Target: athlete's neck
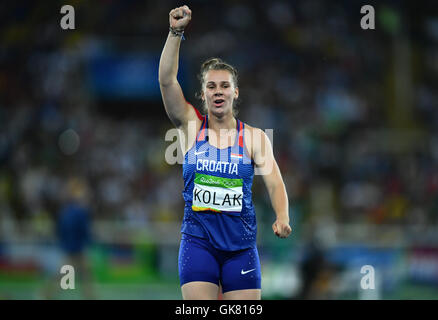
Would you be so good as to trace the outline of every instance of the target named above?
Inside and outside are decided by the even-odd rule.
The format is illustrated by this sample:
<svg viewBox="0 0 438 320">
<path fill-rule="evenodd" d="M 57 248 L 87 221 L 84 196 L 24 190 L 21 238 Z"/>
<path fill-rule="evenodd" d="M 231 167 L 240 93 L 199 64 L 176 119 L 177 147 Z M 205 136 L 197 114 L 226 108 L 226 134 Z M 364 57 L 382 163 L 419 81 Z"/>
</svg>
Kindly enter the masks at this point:
<svg viewBox="0 0 438 320">
<path fill-rule="evenodd" d="M 237 123 L 237 121 L 231 113 L 229 116 L 222 117 L 220 118 L 210 113 L 208 115 L 208 128 L 215 131 L 218 135 L 221 131 L 226 130 L 236 129 Z"/>
</svg>

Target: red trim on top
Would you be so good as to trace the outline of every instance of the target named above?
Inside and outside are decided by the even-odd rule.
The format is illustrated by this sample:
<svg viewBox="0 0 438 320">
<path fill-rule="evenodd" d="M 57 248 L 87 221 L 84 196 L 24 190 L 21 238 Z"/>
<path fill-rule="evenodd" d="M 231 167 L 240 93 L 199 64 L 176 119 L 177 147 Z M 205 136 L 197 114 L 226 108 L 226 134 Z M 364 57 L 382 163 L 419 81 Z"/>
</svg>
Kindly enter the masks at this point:
<svg viewBox="0 0 438 320">
<path fill-rule="evenodd" d="M 205 137 L 205 129 L 204 131 L 206 124 L 206 117 L 203 117 L 203 123 L 201 127 L 200 132 L 198 136 L 197 141 L 203 141 Z"/>
<path fill-rule="evenodd" d="M 198 110 L 199 109 L 196 109 L 193 105 L 186 101 L 186 103 L 190 105 L 195 111 L 198 118 L 198 119 L 202 121 L 203 120 L 203 116 L 201 114 Z"/>
<path fill-rule="evenodd" d="M 242 121 L 238 121 L 240 122 L 239 129 L 239 146 L 242 147 L 243 147 L 243 125 Z"/>
</svg>

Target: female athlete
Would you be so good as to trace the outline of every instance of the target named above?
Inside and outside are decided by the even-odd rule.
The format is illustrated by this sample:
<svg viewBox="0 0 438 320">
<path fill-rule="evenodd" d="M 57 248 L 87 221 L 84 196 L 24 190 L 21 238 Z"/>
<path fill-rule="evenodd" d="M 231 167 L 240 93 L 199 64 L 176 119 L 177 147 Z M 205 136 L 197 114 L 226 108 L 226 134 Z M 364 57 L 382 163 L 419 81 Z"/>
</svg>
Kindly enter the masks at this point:
<svg viewBox="0 0 438 320">
<path fill-rule="evenodd" d="M 201 86 L 201 98 L 207 115 L 202 115 L 190 104 L 186 101 L 177 79 L 179 50 L 184 30 L 193 15 L 187 5 L 171 10 L 169 14 L 170 30 L 161 57 L 159 67 L 159 82 L 165 109 L 170 119 L 183 138 L 181 145 L 184 154 L 183 175 L 185 185 L 183 195 L 185 202 L 184 216 L 181 229 L 182 234 L 179 252 L 178 268 L 183 299 L 217 299 L 221 286 L 224 299 L 261 299 L 261 276 L 260 261 L 256 245 L 256 235 L 257 229 L 255 212 L 253 206 L 251 189 L 255 168 L 261 173 L 269 194 L 276 217 L 272 227 L 276 236 L 283 238 L 290 236 L 288 199 L 284 183 L 273 155 L 271 143 L 263 131 L 246 124 L 235 118 L 235 103 L 239 94 L 237 72 L 232 66 L 216 58 L 210 59 L 203 63 L 200 74 Z"/>
</svg>

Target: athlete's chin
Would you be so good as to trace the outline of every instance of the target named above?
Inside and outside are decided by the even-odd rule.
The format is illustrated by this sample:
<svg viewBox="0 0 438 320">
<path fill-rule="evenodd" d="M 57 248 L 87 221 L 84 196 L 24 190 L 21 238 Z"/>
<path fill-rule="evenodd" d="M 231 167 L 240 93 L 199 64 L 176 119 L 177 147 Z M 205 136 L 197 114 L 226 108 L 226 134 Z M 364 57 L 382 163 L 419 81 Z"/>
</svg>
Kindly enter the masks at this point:
<svg viewBox="0 0 438 320">
<path fill-rule="evenodd" d="M 228 113 L 228 110 L 222 106 L 218 107 L 214 106 L 210 108 L 211 113 L 216 116 L 221 117 L 222 117 Z"/>
</svg>

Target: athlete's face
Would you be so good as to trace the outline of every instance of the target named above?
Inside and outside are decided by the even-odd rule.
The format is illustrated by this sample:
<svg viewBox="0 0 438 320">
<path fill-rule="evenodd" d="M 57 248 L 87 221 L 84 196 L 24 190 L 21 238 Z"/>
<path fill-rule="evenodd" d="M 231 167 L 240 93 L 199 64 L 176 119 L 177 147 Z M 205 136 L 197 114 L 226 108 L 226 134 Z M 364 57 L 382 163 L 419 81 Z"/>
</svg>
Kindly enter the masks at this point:
<svg viewBox="0 0 438 320">
<path fill-rule="evenodd" d="M 225 114 L 232 112 L 233 104 L 234 100 L 237 99 L 239 93 L 237 88 L 235 86 L 231 73 L 226 70 L 209 70 L 205 76 L 204 87 L 202 91 L 202 99 L 206 104 L 209 111 L 218 116 L 222 116 Z"/>
</svg>

